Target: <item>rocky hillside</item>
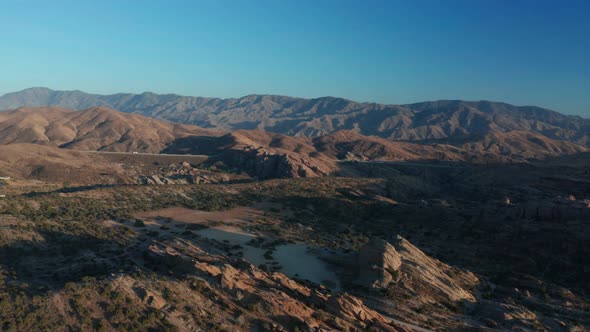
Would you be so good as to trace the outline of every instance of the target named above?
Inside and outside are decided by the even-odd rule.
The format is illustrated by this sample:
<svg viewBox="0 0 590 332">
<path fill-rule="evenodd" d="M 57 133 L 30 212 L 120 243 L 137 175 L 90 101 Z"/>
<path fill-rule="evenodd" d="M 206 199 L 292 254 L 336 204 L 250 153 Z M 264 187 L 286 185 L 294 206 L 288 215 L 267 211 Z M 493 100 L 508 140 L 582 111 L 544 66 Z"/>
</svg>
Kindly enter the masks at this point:
<svg viewBox="0 0 590 332">
<path fill-rule="evenodd" d="M 211 154 L 217 160 L 232 168 L 242 170 L 260 179 L 277 178 L 310 177 L 327 176 L 338 170 L 335 159 L 318 152 L 309 140 L 261 131 L 254 131 L 240 130 L 220 137 L 190 137 L 185 140 L 180 140 L 168 147 L 164 152 L 169 153 Z"/>
<path fill-rule="evenodd" d="M 372 103 L 360 103 L 340 98 L 328 97 L 309 99 L 270 95 L 256 95 L 226 99 L 181 96 L 172 94 L 160 95 L 152 93 L 103 95 L 88 94 L 80 91 L 55 91 L 44 88 L 33 88 L 0 96 L 0 109 L 12 109 L 23 106 L 58 106 L 78 110 L 98 106 L 107 106 L 124 112 L 135 113 L 176 122 L 223 130 L 256 129 L 281 133 L 293 136 L 315 137 L 331 133 L 338 130 L 353 130 L 364 135 L 373 135 L 389 139 L 417 141 L 432 140 L 463 143 L 489 134 L 510 131 L 530 131 L 553 139 L 564 140 L 588 146 L 590 142 L 590 120 L 575 116 L 569 116 L 538 107 L 526 106 L 516 106 L 503 103 L 484 101 L 473 102 L 454 100 L 427 102 L 405 105 L 387 105 Z"/>
<path fill-rule="evenodd" d="M 502 162 L 522 162 L 530 158 L 542 159 L 555 156 L 585 152 L 586 148 L 569 142 L 552 140 L 541 135 L 527 132 L 512 132 L 499 134 L 466 144 L 456 146 L 448 144 L 423 144 L 408 142 L 392 141 L 378 137 L 361 135 L 352 131 L 341 131 L 314 138 L 301 138 L 255 130 L 240 130 L 221 136 L 216 137 L 202 136 L 193 136 L 178 140 L 168 146 L 163 152 L 175 154 L 200 154 L 213 156 L 212 160 L 218 161 L 232 169 L 242 171 L 261 179 L 328 176 L 341 173 L 340 161 L 388 162 L 393 161 L 427 161 L 438 160 L 454 162 L 495 163 Z"/>
<path fill-rule="evenodd" d="M 23 181 L 34 180 L 40 183 L 99 186 L 110 185 L 140 184 L 149 185 L 222 183 L 228 182 L 232 179 L 241 179 L 238 175 L 207 171 L 199 167 L 200 162 L 206 160 L 207 157 L 128 154 L 94 153 L 63 149 L 48 145 L 19 143 L 15 144 L 0 145 L 0 176 L 11 178 L 11 183 Z"/>
<path fill-rule="evenodd" d="M 529 131 L 509 131 L 507 132 L 496 132 L 485 135 L 483 138 L 462 144 L 461 147 L 475 158 L 479 157 L 496 159 L 502 161 L 524 159 L 543 159 L 550 156 L 570 155 L 588 151 L 588 149 L 583 146 L 566 141 L 549 138 L 541 134 Z"/>
<path fill-rule="evenodd" d="M 168 144 L 179 138 L 196 135 L 219 135 L 216 132 L 189 125 L 174 124 L 133 114 L 126 114 L 104 107 L 93 107 L 80 112 L 54 107 L 44 107 L 40 108 L 24 108 L 0 113 L 0 144 L 25 143 L 47 144 L 71 149 L 92 151 L 159 152 Z"/>
<path fill-rule="evenodd" d="M 463 160 L 465 153 L 461 148 L 449 145 L 439 144 L 425 145 L 408 142 L 392 141 L 382 138 L 374 136 L 365 136 L 352 131 L 341 130 L 334 133 L 314 138 L 312 141 L 315 148 L 319 151 L 325 154 L 338 159 L 379 160 L 388 160 L 392 161 L 413 160 L 437 159 L 452 160 Z"/>
<path fill-rule="evenodd" d="M 121 164 L 111 162 L 99 155 L 61 149 L 43 145 L 18 143 L 20 144 L 0 145 L 0 175 L 10 177 L 14 179 L 33 179 L 58 183 L 91 183 L 95 184 L 118 183 L 132 183 L 133 181 Z"/>
</svg>

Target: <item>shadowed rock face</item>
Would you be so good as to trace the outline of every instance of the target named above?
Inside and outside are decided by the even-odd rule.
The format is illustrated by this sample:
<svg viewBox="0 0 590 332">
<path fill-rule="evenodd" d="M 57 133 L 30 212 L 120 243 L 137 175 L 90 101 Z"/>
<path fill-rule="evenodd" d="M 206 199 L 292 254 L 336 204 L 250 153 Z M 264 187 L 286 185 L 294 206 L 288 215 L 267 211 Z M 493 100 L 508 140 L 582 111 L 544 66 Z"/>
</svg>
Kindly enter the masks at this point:
<svg viewBox="0 0 590 332">
<path fill-rule="evenodd" d="M 462 279 L 471 285 L 479 282 L 476 276 L 469 272 L 462 278 L 453 278 L 449 276 L 451 268 L 447 265 L 435 259 L 430 257 L 409 242 L 401 236 L 396 236 L 393 241 L 393 245 L 399 253 L 402 261 L 401 268 L 402 272 L 427 287 L 431 288 L 435 294 L 446 298 L 451 301 L 466 300 L 475 301 L 475 297 L 470 293 L 459 286 L 456 279 Z"/>
<path fill-rule="evenodd" d="M 376 239 L 369 244 L 363 247 L 359 252 L 358 258 L 359 270 L 359 276 L 357 283 L 368 286 L 374 289 L 384 289 L 397 278 L 397 274 L 402 263 L 402 257 L 391 244 L 384 240 L 380 239 Z"/>
</svg>

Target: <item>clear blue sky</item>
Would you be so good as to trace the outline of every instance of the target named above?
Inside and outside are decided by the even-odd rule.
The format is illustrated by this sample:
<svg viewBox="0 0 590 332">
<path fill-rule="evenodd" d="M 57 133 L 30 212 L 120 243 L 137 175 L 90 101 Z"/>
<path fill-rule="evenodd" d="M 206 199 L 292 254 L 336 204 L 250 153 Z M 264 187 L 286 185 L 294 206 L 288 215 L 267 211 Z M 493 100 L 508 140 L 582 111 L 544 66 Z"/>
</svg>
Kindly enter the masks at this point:
<svg viewBox="0 0 590 332">
<path fill-rule="evenodd" d="M 578 0 L 496 0 L 382 1 L 360 0 L 176 1 L 123 0 L 111 1 L 22 1 L 0 1 L 0 94 L 36 86 L 101 93 L 152 91 L 216 97 L 236 97 L 254 93 L 291 95 L 300 97 L 337 96 L 362 101 L 401 103 L 440 99 L 492 100 L 547 107 L 569 114 L 580 114 L 590 118 L 590 1 Z"/>
</svg>

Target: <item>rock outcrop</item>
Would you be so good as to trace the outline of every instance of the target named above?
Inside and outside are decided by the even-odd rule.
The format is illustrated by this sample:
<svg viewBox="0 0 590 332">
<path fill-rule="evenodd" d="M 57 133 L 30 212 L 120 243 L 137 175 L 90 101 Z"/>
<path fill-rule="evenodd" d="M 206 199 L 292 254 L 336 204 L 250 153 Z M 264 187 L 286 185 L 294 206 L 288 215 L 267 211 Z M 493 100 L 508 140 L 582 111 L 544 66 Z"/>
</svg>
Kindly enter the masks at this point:
<svg viewBox="0 0 590 332">
<path fill-rule="evenodd" d="M 202 184 L 213 183 L 215 184 L 229 181 L 229 177 L 227 174 L 215 173 L 201 169 L 195 168 L 189 163 L 185 161 L 178 165 L 173 163 L 159 170 L 159 174 L 145 175 L 139 175 L 138 180 L 139 184 L 150 185 L 184 184 Z"/>
<path fill-rule="evenodd" d="M 477 278 L 471 273 L 466 273 L 458 271 L 443 263 L 428 256 L 401 236 L 397 236 L 390 242 L 379 239 L 371 242 L 360 250 L 358 256 L 358 263 L 359 269 L 356 283 L 365 287 L 378 290 L 394 287 L 427 297 L 444 299 L 452 302 L 462 300 L 475 301 L 475 297 L 460 285 L 477 284 Z"/>
<path fill-rule="evenodd" d="M 310 158 L 305 158 L 296 154 L 284 152 L 278 152 L 262 148 L 247 147 L 242 150 L 229 150 L 222 153 L 222 160 L 227 164 L 232 167 L 238 168 L 255 177 L 260 179 L 283 178 L 317 177 L 330 175 L 331 168 L 315 162 Z"/>
<path fill-rule="evenodd" d="M 176 239 L 171 242 L 154 242 L 146 251 L 144 257 L 153 263 L 178 273 L 188 273 L 208 281 L 211 292 L 210 296 L 232 302 L 226 306 L 235 307 L 244 307 L 251 311 L 264 310 L 266 317 L 274 318 L 275 330 L 292 330 L 294 326 L 306 331 L 315 331 L 372 329 L 378 331 L 406 331 L 395 323 L 364 305 L 363 301 L 356 297 L 348 294 L 335 294 L 320 288 L 299 283 L 278 272 L 268 273 L 243 260 L 232 260 L 225 256 L 212 254 L 187 241 Z M 325 308 L 321 312 L 316 308 Z"/>
</svg>

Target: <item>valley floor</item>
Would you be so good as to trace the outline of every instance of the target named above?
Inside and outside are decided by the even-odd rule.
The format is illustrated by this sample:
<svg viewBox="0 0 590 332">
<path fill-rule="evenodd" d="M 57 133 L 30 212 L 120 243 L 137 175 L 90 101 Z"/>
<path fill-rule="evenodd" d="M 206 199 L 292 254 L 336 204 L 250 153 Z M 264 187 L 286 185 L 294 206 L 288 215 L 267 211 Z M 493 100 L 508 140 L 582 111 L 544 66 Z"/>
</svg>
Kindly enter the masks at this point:
<svg viewBox="0 0 590 332">
<path fill-rule="evenodd" d="M 107 185 L 49 183 L 41 181 L 9 180 L 1 188 L 7 197 L 0 199 L 0 329 L 8 331 L 56 330 L 219 331 L 342 331 L 511 330 L 584 331 L 590 328 L 589 270 L 590 212 L 589 164 L 583 159 L 564 167 L 561 160 L 540 164 L 450 167 L 423 167 L 401 163 L 349 163 L 342 166 L 355 176 L 252 181 L 152 184 L 114 183 Z M 196 172 L 185 165 L 174 172 Z M 222 174 L 211 171 L 206 178 L 219 178 Z"/>
</svg>

